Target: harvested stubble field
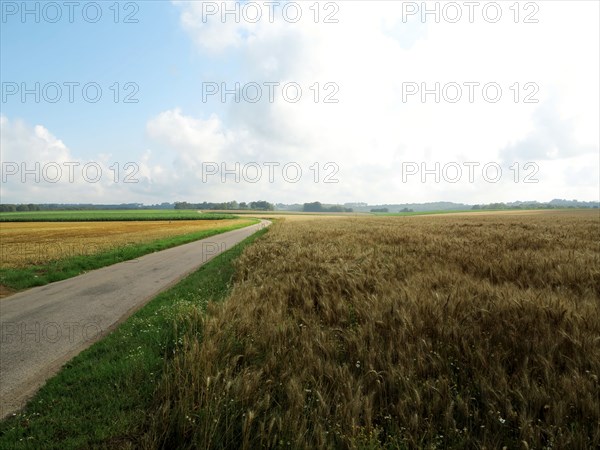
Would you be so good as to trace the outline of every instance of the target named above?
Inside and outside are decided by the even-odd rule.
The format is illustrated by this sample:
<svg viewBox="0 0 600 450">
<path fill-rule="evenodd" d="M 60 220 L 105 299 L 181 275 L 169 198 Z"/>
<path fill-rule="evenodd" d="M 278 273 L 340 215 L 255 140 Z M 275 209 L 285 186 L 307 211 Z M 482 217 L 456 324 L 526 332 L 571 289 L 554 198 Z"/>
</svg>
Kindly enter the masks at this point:
<svg viewBox="0 0 600 450">
<path fill-rule="evenodd" d="M 67 222 L 0 222 L 0 268 L 16 268 L 45 263 L 55 260 L 80 255 L 92 255 L 104 251 L 176 236 L 229 226 L 243 222 L 250 224 L 251 220 L 230 219 L 232 220 L 199 220 L 145 221 Z"/>
<path fill-rule="evenodd" d="M 501 215 L 348 218 L 322 221 L 285 221 L 274 224 L 267 235 L 245 251 L 238 261 L 237 281 L 227 302 L 210 306 L 207 315 L 191 306 L 177 326 L 187 330 L 177 351 L 168 362 L 156 393 L 156 407 L 144 441 L 149 447 L 180 448 L 504 448 L 598 448 L 600 438 L 600 218 L 597 211 Z"/>
</svg>

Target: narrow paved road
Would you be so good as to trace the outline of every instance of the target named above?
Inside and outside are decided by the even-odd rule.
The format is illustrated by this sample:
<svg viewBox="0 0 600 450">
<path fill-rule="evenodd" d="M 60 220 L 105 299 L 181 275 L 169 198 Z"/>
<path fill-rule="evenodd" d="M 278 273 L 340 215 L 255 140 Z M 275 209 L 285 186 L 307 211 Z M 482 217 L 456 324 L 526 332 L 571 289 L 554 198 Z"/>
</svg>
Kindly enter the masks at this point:
<svg viewBox="0 0 600 450">
<path fill-rule="evenodd" d="M 0 301 L 0 419 L 20 409 L 31 395 L 68 360 L 107 334 L 120 323 L 160 292 L 171 286 L 215 256 L 233 246 L 271 223 L 263 220 L 261 223 L 162 251 L 86 273 L 76 277 L 18 293 Z"/>
</svg>

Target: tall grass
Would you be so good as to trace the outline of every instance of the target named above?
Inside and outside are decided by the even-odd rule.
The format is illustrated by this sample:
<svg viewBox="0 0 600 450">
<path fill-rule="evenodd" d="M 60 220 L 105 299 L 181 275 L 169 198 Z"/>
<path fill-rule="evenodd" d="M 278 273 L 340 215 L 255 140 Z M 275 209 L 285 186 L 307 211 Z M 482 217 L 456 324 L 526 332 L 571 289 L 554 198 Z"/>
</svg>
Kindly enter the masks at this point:
<svg viewBox="0 0 600 450">
<path fill-rule="evenodd" d="M 503 448 L 597 448 L 600 443 L 600 232 L 597 212 L 512 216 L 365 218 L 275 224 L 269 234 L 250 248 L 238 260 L 237 283 L 225 304 L 209 305 L 207 315 L 189 315 L 181 347 L 168 364 L 159 383 L 146 442 L 152 446 L 170 448 Z"/>
</svg>

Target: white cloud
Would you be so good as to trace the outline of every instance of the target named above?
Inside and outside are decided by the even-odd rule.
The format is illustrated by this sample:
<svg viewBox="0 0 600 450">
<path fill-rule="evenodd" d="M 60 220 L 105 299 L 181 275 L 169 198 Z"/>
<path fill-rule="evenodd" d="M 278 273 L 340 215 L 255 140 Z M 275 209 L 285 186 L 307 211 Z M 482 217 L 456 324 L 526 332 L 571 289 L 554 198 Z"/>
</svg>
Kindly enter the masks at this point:
<svg viewBox="0 0 600 450">
<path fill-rule="evenodd" d="M 156 167 L 151 167 L 145 164 L 128 167 L 111 162 L 105 154 L 93 160 L 80 158 L 60 139 L 53 135 L 51 131 L 41 125 L 32 126 L 21 120 L 11 120 L 3 114 L 0 118 L 0 155 L 2 190 L 2 203 L 109 203 L 140 202 L 140 195 L 144 195 L 144 188 L 159 172 Z"/>
<path fill-rule="evenodd" d="M 3 151 L 1 155 L 2 161 L 10 160 L 11 157 L 18 157 L 29 163 L 38 162 L 43 163 L 53 161 L 60 163 L 71 160 L 70 152 L 63 142 L 51 134 L 47 129 L 40 125 L 29 127 L 21 120 L 11 121 L 3 114 L 0 118 L 0 125 L 2 132 L 0 137 Z"/>
<path fill-rule="evenodd" d="M 591 2 L 545 2 L 536 14 L 539 24 L 516 23 L 508 3 L 502 4 L 503 19 L 494 25 L 475 13 L 474 23 L 421 22 L 412 18 L 406 24 L 402 18 L 403 2 L 339 2 L 338 24 L 315 23 L 306 3 L 302 20 L 292 25 L 276 14 L 274 23 L 264 20 L 256 24 L 228 19 L 224 24 L 219 14 L 208 16 L 203 23 L 202 2 L 178 2 L 183 26 L 204 56 L 232 57 L 239 64 L 238 81 L 295 81 L 305 88 L 303 100 L 293 105 L 284 101 L 229 104 L 227 113 L 220 118 L 218 135 L 234 136 L 229 146 L 214 146 L 216 160 L 233 161 L 255 156 L 282 162 L 335 161 L 340 167 L 340 184 L 333 186 L 314 184 L 273 194 L 282 201 L 302 201 L 308 197 L 336 201 L 363 199 L 373 202 L 390 202 L 418 197 L 420 201 L 449 199 L 459 201 L 506 201 L 525 197 L 545 199 L 579 193 L 582 199 L 597 198 L 597 167 L 578 166 L 598 154 L 598 5 Z M 518 183 L 408 183 L 399 182 L 403 162 L 434 163 L 462 162 L 499 163 L 505 171 L 515 162 L 522 164 L 533 158 L 547 174 L 535 186 Z M 430 94 L 427 104 L 420 103 L 418 94 L 402 103 L 402 88 L 404 82 L 425 82 L 430 89 L 435 84 L 477 82 L 474 103 L 467 102 L 467 88 L 463 85 L 463 100 L 455 104 L 442 101 L 436 104 Z M 339 104 L 313 104 L 309 87 L 315 82 L 337 82 Z M 481 88 L 487 83 L 496 83 L 503 91 L 497 104 L 484 101 Z M 574 188 L 569 185 L 568 171 L 588 171 L 589 185 Z M 520 3 L 520 22 L 531 11 Z M 538 103 L 523 103 L 529 93 Z M 232 72 L 223 72 L 223 79 L 232 80 Z M 548 158 L 559 162 L 555 165 L 545 164 Z"/>
<path fill-rule="evenodd" d="M 187 164 L 194 164 L 198 160 L 211 160 L 231 141 L 232 137 L 227 135 L 232 133 L 226 132 L 218 116 L 213 114 L 207 120 L 197 119 L 183 115 L 179 109 L 174 109 L 162 113 L 148 122 L 147 131 L 150 137 L 176 152 L 182 163 Z"/>
</svg>

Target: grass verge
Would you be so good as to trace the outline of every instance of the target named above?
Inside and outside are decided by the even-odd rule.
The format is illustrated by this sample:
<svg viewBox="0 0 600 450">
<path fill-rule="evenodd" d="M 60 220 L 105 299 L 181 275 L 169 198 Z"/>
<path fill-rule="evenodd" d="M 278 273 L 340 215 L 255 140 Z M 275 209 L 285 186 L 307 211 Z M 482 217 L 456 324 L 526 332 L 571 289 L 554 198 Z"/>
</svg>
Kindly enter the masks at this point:
<svg viewBox="0 0 600 450">
<path fill-rule="evenodd" d="M 42 264 L 19 268 L 0 268 L 0 284 L 12 290 L 22 290 L 32 287 L 39 286 L 73 277 L 85 272 L 140 257 L 147 254 L 184 244 L 254 224 L 260 222 L 257 220 L 245 221 L 235 225 L 196 232 L 143 243 L 116 248 L 90 255 L 76 255 Z"/>
<path fill-rule="evenodd" d="M 201 315 L 209 303 L 222 300 L 229 292 L 234 271 L 234 261 L 248 245 L 267 231 L 261 230 L 226 252 L 216 257 L 174 287 L 162 293 L 142 308 L 105 338 L 84 351 L 64 366 L 60 373 L 48 381 L 22 411 L 0 423 L 0 448 L 23 449 L 35 448 L 56 449 L 83 448 L 127 448 L 144 446 L 143 437 L 155 387 L 165 365 L 165 359 L 170 359 L 180 345 L 183 334 L 187 332 L 188 317 Z"/>
</svg>

